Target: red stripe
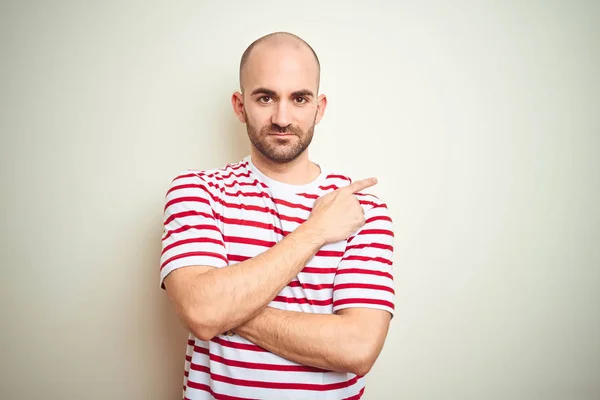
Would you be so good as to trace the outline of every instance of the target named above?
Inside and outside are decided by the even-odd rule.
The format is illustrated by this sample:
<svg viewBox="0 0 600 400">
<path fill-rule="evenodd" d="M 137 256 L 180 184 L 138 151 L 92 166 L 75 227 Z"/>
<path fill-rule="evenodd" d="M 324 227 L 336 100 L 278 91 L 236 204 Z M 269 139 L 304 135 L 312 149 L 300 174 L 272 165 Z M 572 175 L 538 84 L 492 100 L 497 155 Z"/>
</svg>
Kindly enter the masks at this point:
<svg viewBox="0 0 600 400">
<path fill-rule="evenodd" d="M 273 241 L 268 241 L 257 239 L 241 237 L 233 236 L 224 236 L 225 242 L 232 243 L 238 243 L 250 245 L 260 246 L 269 248 L 274 246 L 277 243 Z"/>
<path fill-rule="evenodd" d="M 316 290 L 332 289 L 334 287 L 333 283 L 329 284 L 320 284 L 300 283 L 302 282 L 295 280 L 297 281 L 292 281 L 288 283 L 287 287 L 301 287 L 305 289 Z"/>
<path fill-rule="evenodd" d="M 211 361 L 218 362 L 225 365 L 249 369 L 273 371 L 302 372 L 321 373 L 330 371 L 313 367 L 301 365 L 286 365 L 248 362 L 228 359 L 215 354 L 210 354 L 208 349 L 200 347 L 195 347 L 194 351 L 198 353 L 208 355 Z"/>
<path fill-rule="evenodd" d="M 217 239 L 207 238 L 201 237 L 203 238 L 194 238 L 181 240 L 174 242 L 163 248 L 161 255 L 165 254 L 164 253 L 172 248 L 182 245 L 193 243 L 212 243 L 222 245 L 224 249 L 225 247 L 225 243 L 224 245 L 223 241 Z"/>
<path fill-rule="evenodd" d="M 365 387 L 363 386 L 359 393 L 353 396 L 343 399 L 344 400 L 360 400 L 361 398 L 364 393 Z"/>
<path fill-rule="evenodd" d="M 169 207 L 174 204 L 175 204 L 188 201 L 191 202 L 198 202 L 206 204 L 210 206 L 210 203 L 208 199 L 201 197 L 187 196 L 183 196 L 185 197 L 181 197 L 173 199 L 169 201 L 165 204 L 164 211 Z"/>
<path fill-rule="evenodd" d="M 337 251 L 323 250 L 319 250 L 315 255 L 315 256 L 326 257 L 341 257 L 345 254 L 344 253 L 343 251 Z"/>
<path fill-rule="evenodd" d="M 394 233 L 390 230 L 378 229 L 365 229 L 358 232 L 356 236 L 361 235 L 377 234 L 378 235 L 386 235 L 394 237 Z M 352 241 L 353 237 L 348 239 L 348 241 Z"/>
<path fill-rule="evenodd" d="M 253 205 L 237 204 L 233 203 L 229 203 L 219 198 L 213 197 L 214 201 L 220 204 L 224 207 L 234 209 L 239 209 L 251 211 L 256 211 L 274 215 L 276 216 L 278 215 L 277 211 L 268 207 L 264 207 Z M 293 217 L 288 217 L 291 218 Z"/>
<path fill-rule="evenodd" d="M 235 254 L 228 254 L 227 257 L 230 261 L 241 262 L 245 261 L 252 258 L 253 257 L 239 255 Z"/>
<path fill-rule="evenodd" d="M 337 269 L 338 268 L 329 268 L 309 267 L 305 267 L 299 272 L 310 273 L 319 274 L 323 274 L 336 273 Z"/>
<path fill-rule="evenodd" d="M 355 298 L 349 298 L 333 301 L 333 308 L 343 305 L 348 304 L 352 304 L 358 306 L 361 304 L 375 304 L 385 306 L 394 309 L 394 304 L 388 301 L 377 299 Z"/>
<path fill-rule="evenodd" d="M 349 250 L 367 248 L 369 247 L 372 248 L 376 248 L 393 251 L 393 246 L 379 243 L 371 242 L 372 243 L 359 244 L 346 247 L 346 252 L 351 251 Z"/>
<path fill-rule="evenodd" d="M 297 193 L 298 196 L 300 196 L 311 199 L 317 199 L 321 196 L 315 194 L 301 193 Z"/>
<path fill-rule="evenodd" d="M 342 188 L 334 184 L 330 184 L 332 185 L 324 186 L 319 186 L 319 189 L 326 191 L 331 189 L 336 190 Z M 364 193 L 356 192 L 358 193 L 354 193 L 354 195 L 361 196 L 372 196 L 372 195 Z M 364 204 L 363 201 L 359 200 L 360 205 L 361 204 Z"/>
<path fill-rule="evenodd" d="M 373 206 L 373 208 L 379 204 L 377 203 L 375 203 L 371 201 L 361 200 L 359 200 L 359 204 L 364 205 L 369 205 Z"/>
<path fill-rule="evenodd" d="M 312 211 L 312 207 L 306 206 L 302 204 L 294 203 L 285 200 L 274 198 L 273 199 L 274 203 L 277 204 L 283 205 L 291 208 L 295 208 L 304 210 L 308 211 Z"/>
<path fill-rule="evenodd" d="M 215 343 L 219 344 L 223 346 L 238 349 L 259 352 L 266 352 L 268 351 L 256 345 L 252 344 L 247 344 L 231 341 L 224 340 L 218 337 L 214 337 L 211 341 Z"/>
<path fill-rule="evenodd" d="M 199 383 L 189 380 L 188 381 L 188 386 L 191 388 L 204 391 L 210 393 L 215 399 L 230 400 L 252 400 L 254 399 L 238 397 L 227 395 L 221 394 L 213 391 L 211 387 L 205 384 Z"/>
<path fill-rule="evenodd" d="M 251 173 L 250 171 L 245 172 L 247 173 L 236 174 L 233 172 L 232 172 L 227 175 L 224 175 L 220 178 L 224 179 L 228 179 L 233 176 L 240 178 L 242 177 L 249 178 Z"/>
<path fill-rule="evenodd" d="M 217 253 L 200 251 L 194 252 L 188 252 L 176 255 L 164 261 L 160 268 L 162 270 L 165 266 L 171 262 L 181 258 L 203 256 L 216 258 L 222 260 L 228 265 L 228 259 L 222 255 Z"/>
<path fill-rule="evenodd" d="M 240 178 L 249 178 L 250 176 L 250 171 L 245 172 L 247 173 L 236 174 L 232 172 L 226 175 L 218 172 L 208 174 L 207 172 L 200 172 L 197 174 L 200 178 L 201 177 L 213 178 L 219 181 L 224 181 L 222 180 L 228 179 L 233 176 Z"/>
<path fill-rule="evenodd" d="M 199 177 L 198 174 L 198 172 L 189 172 L 191 173 L 183 174 L 179 175 L 172 180 L 172 182 L 174 182 L 178 180 L 183 179 L 195 177 Z"/>
<path fill-rule="evenodd" d="M 336 185 L 332 184 L 333 185 L 323 186 L 319 186 L 319 190 L 320 189 L 324 191 L 331 190 L 336 190 L 340 188 Z"/>
<path fill-rule="evenodd" d="M 354 385 L 358 379 L 356 376 L 348 381 L 329 384 L 318 384 L 298 383 L 259 381 L 233 378 L 217 374 L 211 372 L 209 368 L 201 365 L 192 364 L 192 369 L 210 374 L 211 379 L 222 382 L 238 386 L 255 387 L 275 389 L 294 390 L 301 390 L 324 391 L 334 390 Z"/>
<path fill-rule="evenodd" d="M 337 269 L 337 274 L 364 274 L 381 276 L 386 277 L 393 280 L 393 276 L 389 273 L 381 271 L 364 269 L 356 268 L 343 268 L 338 270 Z"/>
<path fill-rule="evenodd" d="M 378 262 L 389 265 L 393 265 L 393 263 L 391 260 L 381 257 L 368 257 L 355 255 L 351 255 L 344 258 L 340 261 L 350 261 L 354 260 L 359 261 L 366 261 L 364 262 L 373 261 Z"/>
<path fill-rule="evenodd" d="M 167 225 L 175 219 L 178 218 L 183 218 L 193 216 L 199 216 L 215 220 L 215 217 L 212 215 L 207 213 L 201 212 L 194 210 L 187 210 L 189 211 L 180 212 L 171 214 L 164 223 L 165 227 Z"/>
<path fill-rule="evenodd" d="M 388 216 L 377 216 L 369 218 L 365 222 L 365 224 L 368 223 L 380 220 L 392 222 L 391 218 Z"/>
<path fill-rule="evenodd" d="M 298 217 L 291 217 L 278 213 L 277 215 L 281 221 L 282 220 L 283 220 L 291 222 L 295 222 L 299 224 L 303 224 L 307 220 L 306 218 Z"/>
<path fill-rule="evenodd" d="M 316 300 L 305 298 L 301 298 L 282 296 L 276 296 L 272 301 L 291 304 L 309 304 L 315 306 L 325 306 L 333 304 L 333 299 L 331 298 L 323 300 Z"/>
<path fill-rule="evenodd" d="M 167 196 L 173 192 L 179 190 L 194 188 L 198 188 L 203 189 L 206 193 L 210 193 L 209 191 L 204 185 L 200 184 L 183 184 L 179 185 L 171 186 L 169 190 L 168 190 L 166 194 Z"/>
<path fill-rule="evenodd" d="M 371 208 L 373 209 L 370 210 L 377 208 L 383 208 L 387 209 L 388 208 L 386 204 L 384 203 L 380 204 L 379 204 Z M 372 196 L 375 197 L 377 196 Z"/>
<path fill-rule="evenodd" d="M 387 291 L 395 295 L 395 290 L 388 286 L 371 284 L 355 283 L 346 283 L 344 284 L 336 284 L 333 290 L 335 291 L 345 289 L 369 289 L 376 290 Z"/>
<path fill-rule="evenodd" d="M 254 197 L 267 198 L 271 198 L 271 197 L 268 193 L 262 192 L 243 192 L 238 190 L 237 192 L 229 192 L 223 191 L 224 194 L 229 196 L 236 197 Z"/>
<path fill-rule="evenodd" d="M 223 183 L 223 186 L 226 187 L 231 188 L 235 186 L 251 186 L 255 187 L 255 186 L 259 185 L 266 189 L 269 187 L 265 184 L 255 179 L 254 181 L 248 182 L 233 181 L 231 184 Z"/>
<path fill-rule="evenodd" d="M 320 189 L 324 191 L 332 190 L 336 190 L 340 189 L 340 187 L 334 184 L 330 184 L 332 185 L 324 186 L 319 186 L 319 190 Z M 379 206 L 379 204 L 370 201 L 362 200 L 359 199 L 359 203 L 362 205 L 366 205 Z M 359 193 L 354 193 L 355 195 L 360 196 L 371 196 L 376 198 L 377 197 L 370 194 L 364 193 L 357 192 Z"/>
<path fill-rule="evenodd" d="M 170 231 L 163 237 L 162 241 L 164 241 L 168 239 L 172 234 L 175 234 L 183 232 L 191 229 L 202 230 L 210 230 L 215 231 L 221 233 L 221 232 L 218 227 L 217 227 L 213 225 L 184 225 L 179 228 Z"/>
<path fill-rule="evenodd" d="M 206 348 L 198 346 L 194 346 L 193 350 L 194 352 L 199 354 L 210 355 L 210 352 L 208 348 Z"/>
<path fill-rule="evenodd" d="M 227 165 L 224 169 L 225 171 L 228 167 L 229 168 L 233 170 L 238 170 L 244 167 L 247 167 L 248 163 L 246 162 L 238 162 L 236 163 L 231 163 Z"/>
<path fill-rule="evenodd" d="M 349 182 L 351 182 L 351 179 L 348 177 L 340 175 L 339 175 L 332 174 L 328 175 L 326 179 L 335 178 L 345 180 Z"/>
<path fill-rule="evenodd" d="M 280 228 L 273 225 L 274 224 L 269 224 L 260 222 L 256 222 L 251 220 L 247 220 L 232 218 L 224 217 L 217 214 L 216 217 L 224 223 L 234 225 L 249 226 L 258 228 L 262 229 L 271 230 L 276 233 L 285 236 L 291 232 L 284 231 Z"/>
</svg>

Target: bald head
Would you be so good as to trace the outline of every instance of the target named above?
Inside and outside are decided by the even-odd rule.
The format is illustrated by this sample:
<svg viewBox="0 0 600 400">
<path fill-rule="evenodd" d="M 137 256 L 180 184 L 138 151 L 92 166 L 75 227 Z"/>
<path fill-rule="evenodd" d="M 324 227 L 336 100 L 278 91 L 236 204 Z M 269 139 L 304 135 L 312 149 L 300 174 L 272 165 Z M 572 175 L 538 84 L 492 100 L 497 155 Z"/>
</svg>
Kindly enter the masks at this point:
<svg viewBox="0 0 600 400">
<path fill-rule="evenodd" d="M 278 32 L 269 34 L 258 39 L 252 42 L 244 52 L 241 59 L 239 73 L 240 88 L 243 94 L 245 90 L 244 86 L 249 68 L 260 68 L 260 59 L 264 59 L 268 53 L 272 58 L 275 51 L 277 56 L 282 57 L 293 55 L 298 57 L 300 62 L 305 64 L 309 63 L 312 65 L 306 65 L 307 68 L 314 69 L 317 88 L 318 91 L 320 76 L 320 62 L 314 50 L 309 44 L 299 37 L 293 34 L 285 32 Z"/>
</svg>

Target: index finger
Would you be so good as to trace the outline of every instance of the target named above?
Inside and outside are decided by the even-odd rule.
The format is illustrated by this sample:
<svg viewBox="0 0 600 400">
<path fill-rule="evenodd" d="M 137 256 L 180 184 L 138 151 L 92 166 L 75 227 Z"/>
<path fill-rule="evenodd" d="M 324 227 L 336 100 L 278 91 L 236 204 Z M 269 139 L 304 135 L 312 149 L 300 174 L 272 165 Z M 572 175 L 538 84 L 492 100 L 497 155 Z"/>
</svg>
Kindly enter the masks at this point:
<svg viewBox="0 0 600 400">
<path fill-rule="evenodd" d="M 377 178 L 373 177 L 372 178 L 362 179 L 364 180 L 355 181 L 343 189 L 345 189 L 353 194 L 370 187 L 374 186 L 378 182 Z"/>
</svg>

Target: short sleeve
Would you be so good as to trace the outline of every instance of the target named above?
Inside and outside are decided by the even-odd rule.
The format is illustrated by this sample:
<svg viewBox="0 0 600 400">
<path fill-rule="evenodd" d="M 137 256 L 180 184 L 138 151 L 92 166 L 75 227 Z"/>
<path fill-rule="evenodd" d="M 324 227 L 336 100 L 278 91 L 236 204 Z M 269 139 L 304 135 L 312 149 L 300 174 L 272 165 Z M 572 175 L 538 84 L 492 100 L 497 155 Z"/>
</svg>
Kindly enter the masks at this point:
<svg viewBox="0 0 600 400">
<path fill-rule="evenodd" d="M 211 193 L 209 184 L 196 173 L 188 172 L 182 172 L 173 180 L 165 197 L 163 225 L 162 249 L 160 263 L 160 287 L 164 289 L 164 279 L 169 273 L 178 268 L 197 265 L 219 267 L 228 266 L 227 254 L 221 230 L 217 221 L 217 214 L 214 209 L 214 200 Z"/>
<path fill-rule="evenodd" d="M 365 225 L 353 236 L 349 238 L 344 255 L 338 267 L 334 281 L 333 294 L 333 312 L 335 313 L 343 309 L 356 307 L 373 308 L 388 311 L 393 317 L 394 313 L 394 299 L 395 295 L 392 257 L 394 236 L 392 220 L 385 204 L 380 203 L 365 211 Z"/>
</svg>

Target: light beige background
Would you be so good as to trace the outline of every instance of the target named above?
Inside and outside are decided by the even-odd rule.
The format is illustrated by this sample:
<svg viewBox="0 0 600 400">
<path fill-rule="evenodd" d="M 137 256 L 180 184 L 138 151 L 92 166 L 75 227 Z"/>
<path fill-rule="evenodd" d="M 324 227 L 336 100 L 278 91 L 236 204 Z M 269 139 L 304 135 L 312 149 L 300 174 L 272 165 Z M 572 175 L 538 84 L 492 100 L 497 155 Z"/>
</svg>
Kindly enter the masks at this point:
<svg viewBox="0 0 600 400">
<path fill-rule="evenodd" d="M 185 335 L 157 284 L 163 198 L 171 178 L 182 169 L 219 167 L 242 158 L 248 150 L 244 127 L 234 119 L 228 100 L 236 88 L 239 57 L 250 41 L 271 31 L 286 30 L 299 34 L 312 44 L 323 62 L 322 88 L 331 101 L 311 149 L 312 159 L 357 178 L 375 175 L 382 181 L 373 191 L 389 204 L 396 226 L 397 311 L 383 352 L 368 380 L 365 399 L 600 399 L 600 3 L 593 1 L 428 2 L 342 1 L 250 2 L 94 2 L 74 1 L 2 2 L 0 8 L 1 248 L 1 308 L 0 399 L 175 399 L 180 397 Z"/>
</svg>

